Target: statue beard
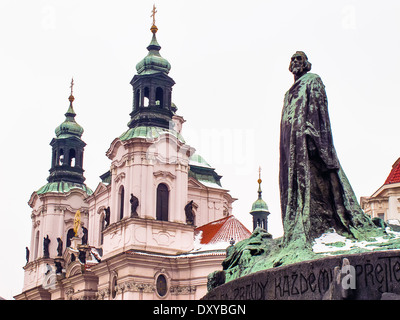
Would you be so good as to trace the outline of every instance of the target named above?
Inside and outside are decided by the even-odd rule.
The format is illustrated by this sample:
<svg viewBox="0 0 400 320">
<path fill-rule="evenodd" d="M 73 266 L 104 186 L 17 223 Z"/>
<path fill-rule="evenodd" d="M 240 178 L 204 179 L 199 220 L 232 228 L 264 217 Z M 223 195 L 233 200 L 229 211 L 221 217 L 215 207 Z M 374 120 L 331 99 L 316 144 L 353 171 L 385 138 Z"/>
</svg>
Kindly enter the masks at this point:
<svg viewBox="0 0 400 320">
<path fill-rule="evenodd" d="M 292 65 L 290 69 L 291 72 L 295 75 L 303 73 L 304 69 L 304 65 Z"/>
</svg>

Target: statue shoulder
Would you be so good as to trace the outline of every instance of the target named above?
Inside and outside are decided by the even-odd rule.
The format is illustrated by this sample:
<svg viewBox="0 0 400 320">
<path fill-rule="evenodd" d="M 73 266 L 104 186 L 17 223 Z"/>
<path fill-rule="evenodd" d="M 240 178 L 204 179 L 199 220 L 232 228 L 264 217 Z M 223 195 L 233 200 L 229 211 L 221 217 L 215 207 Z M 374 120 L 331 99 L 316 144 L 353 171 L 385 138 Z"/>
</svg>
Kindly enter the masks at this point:
<svg viewBox="0 0 400 320">
<path fill-rule="evenodd" d="M 325 86 L 320 76 L 316 74 L 312 73 L 308 73 L 305 75 L 303 80 L 306 85 L 307 83 L 307 87 L 318 88 L 325 88 Z"/>
<path fill-rule="evenodd" d="M 308 73 L 303 76 L 304 80 L 309 81 L 307 82 L 319 81 L 317 82 L 322 82 L 322 80 L 320 76 L 316 74 L 312 73 Z"/>
</svg>

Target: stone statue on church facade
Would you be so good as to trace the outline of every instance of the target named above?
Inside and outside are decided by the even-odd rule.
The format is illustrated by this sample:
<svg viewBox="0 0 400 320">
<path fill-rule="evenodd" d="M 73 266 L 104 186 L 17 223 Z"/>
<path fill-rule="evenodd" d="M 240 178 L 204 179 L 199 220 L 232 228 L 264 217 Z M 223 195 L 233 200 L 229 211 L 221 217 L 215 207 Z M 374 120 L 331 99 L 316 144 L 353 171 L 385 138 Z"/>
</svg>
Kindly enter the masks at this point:
<svg viewBox="0 0 400 320">
<path fill-rule="evenodd" d="M 131 195 L 130 201 L 131 207 L 131 217 L 138 217 L 137 208 L 139 204 L 139 201 L 137 197 L 132 194 Z"/>
<path fill-rule="evenodd" d="M 190 225 L 193 225 L 194 223 L 193 203 L 193 200 L 191 200 L 187 205 L 186 203 L 185 209 L 184 207 L 186 218 L 186 223 Z"/>
<path fill-rule="evenodd" d="M 45 258 L 49 258 L 49 245 L 51 241 L 49 238 L 48 234 L 45 238 L 44 236 L 43 243 L 43 257 Z"/>
<path fill-rule="evenodd" d="M 59 236 L 57 239 L 58 244 L 57 249 L 57 256 L 61 257 L 62 256 L 63 246 L 63 242 L 61 238 Z"/>
</svg>

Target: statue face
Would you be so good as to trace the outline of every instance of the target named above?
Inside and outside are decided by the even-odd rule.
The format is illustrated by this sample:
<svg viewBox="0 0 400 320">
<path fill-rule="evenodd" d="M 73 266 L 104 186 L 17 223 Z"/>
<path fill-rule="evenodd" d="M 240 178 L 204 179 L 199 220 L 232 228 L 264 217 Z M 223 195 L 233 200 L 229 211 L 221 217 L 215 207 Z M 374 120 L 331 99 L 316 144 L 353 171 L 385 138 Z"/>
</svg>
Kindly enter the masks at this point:
<svg viewBox="0 0 400 320">
<path fill-rule="evenodd" d="M 294 75 L 303 73 L 306 65 L 306 58 L 302 55 L 297 53 L 292 56 L 290 64 L 289 69 Z"/>
</svg>

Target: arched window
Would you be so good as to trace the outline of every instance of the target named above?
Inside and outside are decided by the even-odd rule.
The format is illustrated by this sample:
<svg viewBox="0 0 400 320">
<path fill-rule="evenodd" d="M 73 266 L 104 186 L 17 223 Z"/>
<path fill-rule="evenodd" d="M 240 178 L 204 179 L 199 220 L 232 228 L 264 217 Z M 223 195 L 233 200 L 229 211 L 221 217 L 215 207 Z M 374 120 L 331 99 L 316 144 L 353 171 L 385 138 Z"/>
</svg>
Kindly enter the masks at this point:
<svg viewBox="0 0 400 320">
<path fill-rule="evenodd" d="M 164 101 L 163 97 L 164 97 L 163 89 L 159 87 L 156 90 L 156 105 L 162 107 L 164 106 Z"/>
<path fill-rule="evenodd" d="M 76 154 L 75 149 L 70 149 L 69 154 L 69 165 L 72 167 L 74 167 L 76 163 Z"/>
<path fill-rule="evenodd" d="M 122 186 L 120 187 L 119 196 L 119 220 L 123 219 L 124 215 L 124 187 Z"/>
<path fill-rule="evenodd" d="M 64 161 L 64 153 L 63 149 L 60 149 L 58 161 L 58 165 L 63 165 Z"/>
<path fill-rule="evenodd" d="M 149 106 L 150 92 L 149 88 L 147 87 L 145 87 L 144 90 L 144 105 L 142 106 L 147 107 Z"/>
<path fill-rule="evenodd" d="M 168 221 L 168 211 L 169 193 L 168 188 L 165 184 L 161 183 L 157 188 L 157 198 L 156 215 L 156 219 L 162 221 Z"/>
<path fill-rule="evenodd" d="M 67 233 L 66 242 L 66 247 L 71 247 L 71 240 L 75 235 L 75 233 L 73 229 L 69 229 Z"/>
<path fill-rule="evenodd" d="M 167 294 L 168 290 L 168 285 L 166 277 L 162 274 L 161 274 L 157 277 L 156 282 L 156 289 L 157 293 L 160 297 L 164 297 Z"/>
</svg>

